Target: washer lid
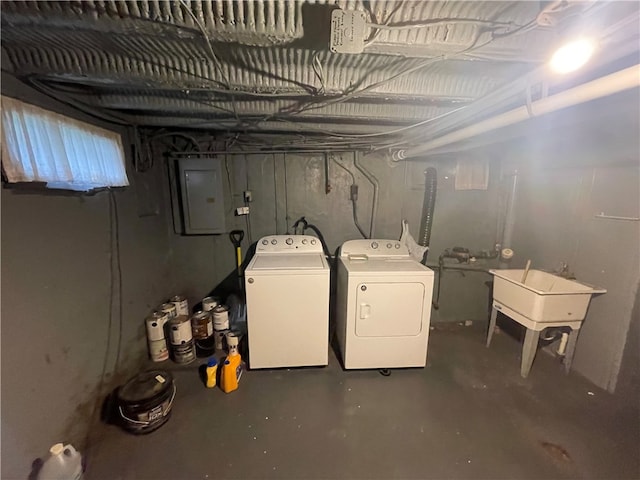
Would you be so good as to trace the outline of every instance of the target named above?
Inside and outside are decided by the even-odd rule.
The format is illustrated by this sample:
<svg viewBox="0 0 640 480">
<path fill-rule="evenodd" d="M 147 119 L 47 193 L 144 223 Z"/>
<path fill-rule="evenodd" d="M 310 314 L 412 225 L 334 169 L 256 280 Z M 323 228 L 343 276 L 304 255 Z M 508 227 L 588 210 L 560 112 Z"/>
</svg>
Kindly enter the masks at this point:
<svg viewBox="0 0 640 480">
<path fill-rule="evenodd" d="M 326 268 L 326 264 L 321 254 L 296 254 L 288 253 L 286 254 L 274 255 L 264 254 L 256 256 L 251 266 L 251 270 L 322 270 Z"/>
</svg>

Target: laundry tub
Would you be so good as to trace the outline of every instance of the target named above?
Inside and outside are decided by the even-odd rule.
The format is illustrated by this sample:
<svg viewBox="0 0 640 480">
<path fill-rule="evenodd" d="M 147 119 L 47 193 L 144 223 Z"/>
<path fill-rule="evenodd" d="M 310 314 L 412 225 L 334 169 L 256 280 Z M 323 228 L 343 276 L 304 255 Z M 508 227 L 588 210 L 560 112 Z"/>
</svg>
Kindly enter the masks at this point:
<svg viewBox="0 0 640 480">
<path fill-rule="evenodd" d="M 592 295 L 598 293 L 606 293 L 606 290 L 563 278 L 556 275 L 539 270 L 529 270 L 525 283 L 521 282 L 524 272 L 521 268 L 510 270 L 489 270 L 494 277 L 493 300 L 535 322 L 581 321 L 585 318 L 588 306 Z"/>
<path fill-rule="evenodd" d="M 528 375 L 537 349 L 540 332 L 546 327 L 571 327 L 571 332 L 568 341 L 565 357 L 565 371 L 569 372 L 579 329 L 586 315 L 591 297 L 595 294 L 607 293 L 605 289 L 595 287 L 539 270 L 529 270 L 524 283 L 522 280 L 525 270 L 521 269 L 509 269 L 507 270 L 489 270 L 494 277 L 492 311 L 487 340 L 487 348 L 490 344 L 495 327 L 498 311 L 527 328 L 522 355 L 521 374 L 525 379 Z"/>
</svg>

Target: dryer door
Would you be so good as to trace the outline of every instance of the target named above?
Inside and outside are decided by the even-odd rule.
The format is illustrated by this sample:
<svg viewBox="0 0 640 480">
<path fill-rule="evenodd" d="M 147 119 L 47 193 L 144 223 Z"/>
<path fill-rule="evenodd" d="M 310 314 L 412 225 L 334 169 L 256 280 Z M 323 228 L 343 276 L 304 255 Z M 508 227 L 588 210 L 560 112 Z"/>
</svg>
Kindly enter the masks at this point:
<svg viewBox="0 0 640 480">
<path fill-rule="evenodd" d="M 415 336 L 420 334 L 422 327 L 423 309 L 425 290 L 423 283 L 365 283 L 357 284 L 356 321 L 355 336 L 368 337 Z"/>
</svg>

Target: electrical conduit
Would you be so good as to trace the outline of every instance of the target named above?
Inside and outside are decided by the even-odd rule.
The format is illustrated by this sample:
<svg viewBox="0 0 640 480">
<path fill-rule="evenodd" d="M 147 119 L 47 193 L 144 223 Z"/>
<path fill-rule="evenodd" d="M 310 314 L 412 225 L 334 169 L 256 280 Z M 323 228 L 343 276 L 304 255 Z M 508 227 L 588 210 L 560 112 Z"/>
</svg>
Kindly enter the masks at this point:
<svg viewBox="0 0 640 480">
<path fill-rule="evenodd" d="M 358 188 L 355 182 L 355 177 L 351 171 L 346 167 L 339 162 L 332 154 L 329 154 L 334 163 L 347 172 L 350 176 L 352 181 L 350 189 L 350 198 L 352 203 L 352 207 L 353 217 L 354 223 L 357 229 L 364 239 L 368 237 L 360 225 L 357 216 L 357 194 Z"/>
<path fill-rule="evenodd" d="M 376 177 L 367 170 L 359 163 L 361 152 L 357 151 L 354 154 L 354 165 L 367 179 L 371 183 L 373 187 L 373 191 L 372 210 L 370 227 L 369 238 L 374 238 L 375 230 L 375 225 L 377 216 L 378 204 L 379 187 L 379 183 Z"/>
</svg>

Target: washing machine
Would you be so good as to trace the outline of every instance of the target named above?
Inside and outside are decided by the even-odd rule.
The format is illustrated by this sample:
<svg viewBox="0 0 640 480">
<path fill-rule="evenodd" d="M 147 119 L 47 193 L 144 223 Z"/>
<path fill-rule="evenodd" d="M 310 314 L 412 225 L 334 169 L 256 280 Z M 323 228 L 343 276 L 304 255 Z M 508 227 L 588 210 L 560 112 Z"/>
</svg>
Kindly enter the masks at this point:
<svg viewBox="0 0 640 480">
<path fill-rule="evenodd" d="M 328 364 L 328 333 L 330 270 L 319 239 L 305 235 L 274 235 L 261 238 L 257 243 L 255 254 L 245 271 L 245 286 L 247 305 L 247 325 L 248 329 L 249 365 L 250 369 L 311 366 L 323 366 Z"/>
<path fill-rule="evenodd" d="M 341 248 L 338 262 L 336 304 L 337 337 L 345 369 L 354 369 L 422 367 L 426 364 L 434 274 L 432 270 L 412 259 L 406 246 L 396 240 L 354 240 L 345 242 Z"/>
</svg>

